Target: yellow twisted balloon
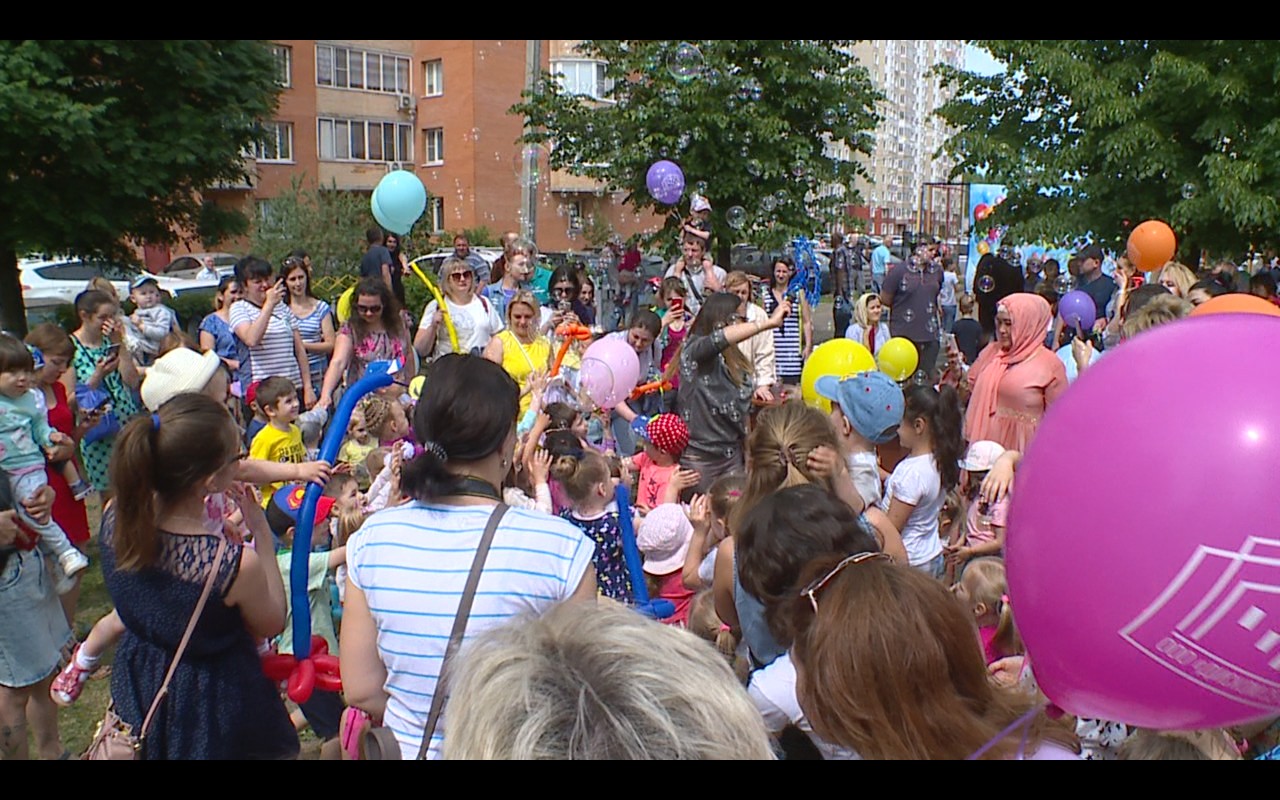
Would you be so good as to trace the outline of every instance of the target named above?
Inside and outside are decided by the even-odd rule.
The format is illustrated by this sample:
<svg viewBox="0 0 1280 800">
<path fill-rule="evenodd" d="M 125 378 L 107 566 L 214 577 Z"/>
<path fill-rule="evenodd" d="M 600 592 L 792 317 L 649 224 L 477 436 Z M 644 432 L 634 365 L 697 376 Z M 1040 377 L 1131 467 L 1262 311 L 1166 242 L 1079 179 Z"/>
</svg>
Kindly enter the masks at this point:
<svg viewBox="0 0 1280 800">
<path fill-rule="evenodd" d="M 427 287 L 437 302 L 442 314 L 454 354 L 461 352 L 455 327 L 445 299 L 437 287 L 417 265 L 417 261 L 429 256 L 424 256 L 409 262 L 409 266 Z"/>
</svg>

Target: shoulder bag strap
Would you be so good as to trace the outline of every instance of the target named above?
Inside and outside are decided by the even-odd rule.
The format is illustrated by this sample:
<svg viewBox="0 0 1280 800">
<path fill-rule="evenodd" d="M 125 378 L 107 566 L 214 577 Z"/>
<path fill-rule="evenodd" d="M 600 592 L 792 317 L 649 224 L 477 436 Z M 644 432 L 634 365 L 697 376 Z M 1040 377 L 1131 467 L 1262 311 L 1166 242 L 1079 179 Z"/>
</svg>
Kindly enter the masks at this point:
<svg viewBox="0 0 1280 800">
<path fill-rule="evenodd" d="M 461 644 L 482 570 L 497 528 L 510 506 L 500 502 L 493 510 L 478 546 L 454 622 L 432 701 L 427 723 L 416 760 L 426 760 L 431 740 L 438 725 L 446 694 L 446 674 L 452 658 Z"/>
<path fill-rule="evenodd" d="M 221 536 L 210 573 L 205 582 L 200 597 L 192 614 L 162 684 L 147 713 L 138 736 L 139 744 L 145 738 L 155 714 L 168 691 L 169 686 L 209 597 L 221 567 L 221 561 L 227 547 L 227 539 Z"/>
</svg>

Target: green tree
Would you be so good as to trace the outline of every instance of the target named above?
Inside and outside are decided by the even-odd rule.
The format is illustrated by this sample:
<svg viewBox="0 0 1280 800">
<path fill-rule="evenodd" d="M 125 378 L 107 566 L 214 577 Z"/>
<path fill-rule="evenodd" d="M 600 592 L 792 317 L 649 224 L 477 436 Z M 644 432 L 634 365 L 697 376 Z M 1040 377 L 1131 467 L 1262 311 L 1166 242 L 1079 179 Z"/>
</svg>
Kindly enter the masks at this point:
<svg viewBox="0 0 1280 800">
<path fill-rule="evenodd" d="M 337 190 L 336 182 L 327 187 L 318 187 L 305 181 L 302 176 L 294 176 L 289 188 L 268 202 L 265 213 L 254 218 L 251 234 L 251 250 L 276 264 L 300 245 L 308 251 L 317 275 L 350 274 L 358 265 L 365 250 L 367 229 L 376 223 L 371 214 L 368 194 Z"/>
<path fill-rule="evenodd" d="M 604 61 L 610 102 L 601 103 L 567 92 L 554 75 L 544 75 L 511 111 L 526 118 L 525 143 L 550 146 L 550 167 L 603 181 L 610 191 L 623 191 L 634 211 L 653 210 L 665 216 L 664 227 L 646 238 L 673 247 L 692 192 L 705 193 L 714 205 L 712 221 L 721 263 L 728 264 L 729 246 L 741 240 L 772 247 L 797 234 L 810 235 L 828 228 L 838 205 L 821 199 L 841 193 L 846 203 L 855 202 L 854 177 L 868 174 L 855 157 L 870 153 L 879 95 L 865 70 L 850 56 L 853 40 L 724 40 L 695 42 L 696 53 L 677 40 L 586 40 L 578 48 L 583 57 Z M 644 185 L 648 167 L 658 159 L 670 159 L 681 166 L 688 188 L 678 208 L 657 204 Z M 725 213 L 736 206 L 745 210 L 746 222 L 742 228 L 731 225 Z"/>
<path fill-rule="evenodd" d="M 249 224 L 240 212 L 205 202 L 200 192 L 210 186 L 243 181 L 242 151 L 262 136 L 261 123 L 274 112 L 279 91 L 271 49 L 264 42 L 233 40 L 0 40 L 0 116 L 6 123 L 0 133 L 0 163 L 4 164 L 0 187 L 0 326 L 13 331 L 26 331 L 16 255 L 33 251 L 132 258 L 129 241 L 174 242 L 184 229 L 206 240 L 243 234 Z"/>
<path fill-rule="evenodd" d="M 1201 248 L 1238 253 L 1250 245 L 1275 245 L 1280 217 L 1280 96 L 1275 87 L 1280 68 L 1280 42 L 1265 40 L 980 40 L 972 42 L 1008 66 L 1002 75 L 984 76 L 940 65 L 936 70 L 956 95 L 937 112 L 958 130 L 943 147 L 958 159 L 952 173 L 981 172 L 987 182 L 1005 184 L 1007 199 L 988 220 L 989 224 L 1009 224 L 1015 237 L 1063 241 L 1091 231 L 1109 245 L 1122 244 L 1130 226 L 1152 217 L 1168 221 L 1179 235 L 1181 256 L 1196 261 Z"/>
</svg>

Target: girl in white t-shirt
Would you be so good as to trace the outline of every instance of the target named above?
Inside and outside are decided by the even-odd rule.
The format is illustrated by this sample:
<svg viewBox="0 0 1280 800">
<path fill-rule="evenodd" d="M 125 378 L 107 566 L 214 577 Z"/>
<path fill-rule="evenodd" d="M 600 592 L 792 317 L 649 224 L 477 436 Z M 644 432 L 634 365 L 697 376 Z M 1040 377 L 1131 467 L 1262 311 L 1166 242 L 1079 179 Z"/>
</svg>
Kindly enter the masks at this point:
<svg viewBox="0 0 1280 800">
<path fill-rule="evenodd" d="M 887 481 L 881 506 L 901 535 L 911 565 L 940 579 L 944 574 L 943 544 L 939 535 L 939 515 L 947 492 L 957 485 L 959 478 L 959 461 L 963 454 L 962 420 L 957 394 L 951 386 L 943 385 L 941 392 L 928 386 L 915 387 L 906 392 L 903 420 L 899 428 L 899 441 L 910 453 L 895 468 Z"/>
</svg>

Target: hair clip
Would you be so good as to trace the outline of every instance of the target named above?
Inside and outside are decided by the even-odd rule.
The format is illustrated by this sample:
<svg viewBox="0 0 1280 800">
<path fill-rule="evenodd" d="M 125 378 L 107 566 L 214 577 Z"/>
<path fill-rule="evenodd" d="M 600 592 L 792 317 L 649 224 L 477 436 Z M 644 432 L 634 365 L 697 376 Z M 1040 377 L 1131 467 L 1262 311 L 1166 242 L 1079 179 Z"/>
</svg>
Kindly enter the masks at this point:
<svg viewBox="0 0 1280 800">
<path fill-rule="evenodd" d="M 447 453 L 443 446 L 436 442 L 432 441 L 428 441 L 423 443 L 422 447 L 424 452 L 429 452 L 441 462 L 447 461 Z"/>
<path fill-rule="evenodd" d="M 731 499 L 737 499 L 741 497 L 741 491 L 737 489 L 730 489 L 726 494 L 727 497 Z"/>
<path fill-rule="evenodd" d="M 161 423 L 160 417 L 158 413 L 153 413 L 151 416 L 151 427 L 153 431 L 157 431 L 160 429 Z"/>
<path fill-rule="evenodd" d="M 1002 604 L 1008 605 L 1010 601 L 1008 594 L 1002 594 L 1000 599 Z"/>
</svg>

